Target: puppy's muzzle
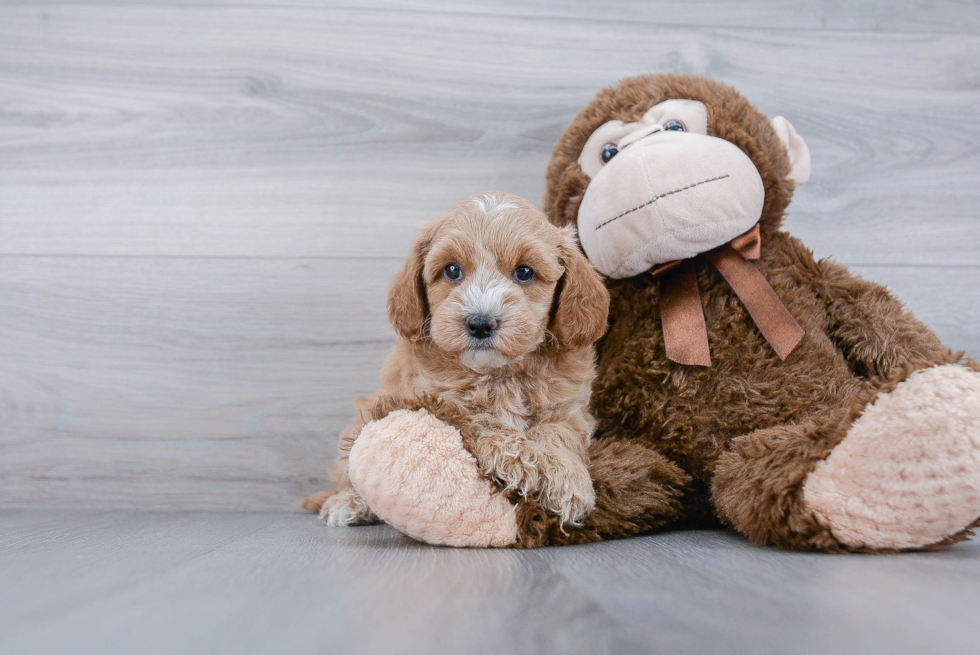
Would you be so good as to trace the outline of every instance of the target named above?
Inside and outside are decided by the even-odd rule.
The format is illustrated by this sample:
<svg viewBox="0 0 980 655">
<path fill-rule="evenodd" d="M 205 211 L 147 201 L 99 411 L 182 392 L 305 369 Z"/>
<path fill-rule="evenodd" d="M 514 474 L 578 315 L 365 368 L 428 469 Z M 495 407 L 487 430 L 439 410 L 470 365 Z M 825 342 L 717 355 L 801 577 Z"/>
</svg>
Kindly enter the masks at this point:
<svg viewBox="0 0 980 655">
<path fill-rule="evenodd" d="M 478 340 L 484 340 L 489 338 L 497 327 L 498 323 L 496 319 L 491 316 L 484 314 L 468 315 L 464 323 L 469 335 Z"/>
</svg>

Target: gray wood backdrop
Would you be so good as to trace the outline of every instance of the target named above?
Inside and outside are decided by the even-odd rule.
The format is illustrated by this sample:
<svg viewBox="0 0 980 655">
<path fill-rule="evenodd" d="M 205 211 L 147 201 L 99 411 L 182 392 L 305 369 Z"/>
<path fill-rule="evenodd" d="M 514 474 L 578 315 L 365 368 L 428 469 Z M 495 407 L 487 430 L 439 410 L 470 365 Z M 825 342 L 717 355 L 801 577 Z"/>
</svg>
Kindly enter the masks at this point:
<svg viewBox="0 0 980 655">
<path fill-rule="evenodd" d="M 733 84 L 770 115 L 785 114 L 807 140 L 813 155 L 813 180 L 797 193 L 787 226 L 822 256 L 835 256 L 869 278 L 888 284 L 953 347 L 980 356 L 980 8 L 975 2 L 720 2 L 367 2 L 241 0 L 0 2 L 0 505 L 280 509 L 323 484 L 338 431 L 350 418 L 352 397 L 371 391 L 393 336 L 383 309 L 387 281 L 405 254 L 416 225 L 471 193 L 494 188 L 540 201 L 550 148 L 566 123 L 600 88 L 628 75 L 662 71 L 702 74 Z"/>
</svg>

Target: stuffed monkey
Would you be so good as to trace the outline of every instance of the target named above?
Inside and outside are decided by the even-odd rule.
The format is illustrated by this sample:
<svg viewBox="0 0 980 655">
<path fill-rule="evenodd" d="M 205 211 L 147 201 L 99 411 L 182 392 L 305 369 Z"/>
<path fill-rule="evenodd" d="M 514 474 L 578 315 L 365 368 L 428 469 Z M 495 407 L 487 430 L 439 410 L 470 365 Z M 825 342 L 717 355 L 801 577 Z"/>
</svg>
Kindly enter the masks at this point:
<svg viewBox="0 0 980 655">
<path fill-rule="evenodd" d="M 815 259 L 803 244 L 780 228 L 795 186 L 810 178 L 808 147 L 785 118 L 768 119 L 730 87 L 694 76 L 660 75 L 631 78 L 603 91 L 566 126 L 547 169 L 544 210 L 554 225 L 576 225 L 583 250 L 606 279 L 611 298 L 608 333 L 597 345 L 598 369 L 592 404 L 598 426 L 589 450 L 597 507 L 579 524 L 564 524 L 531 498 L 502 494 L 496 481 L 481 474 L 450 417 L 431 399 L 368 424 L 350 452 L 350 476 L 356 488 L 381 517 L 420 541 L 461 546 L 544 546 L 624 537 L 653 529 L 726 525 L 759 544 L 832 552 L 887 552 L 936 548 L 967 538 L 980 517 L 980 373 L 975 363 L 951 352 L 885 288 L 855 276 L 837 262 Z M 397 465 L 402 492 L 371 496 L 376 480 Z M 482 516 L 478 530 L 465 517 Z"/>
</svg>

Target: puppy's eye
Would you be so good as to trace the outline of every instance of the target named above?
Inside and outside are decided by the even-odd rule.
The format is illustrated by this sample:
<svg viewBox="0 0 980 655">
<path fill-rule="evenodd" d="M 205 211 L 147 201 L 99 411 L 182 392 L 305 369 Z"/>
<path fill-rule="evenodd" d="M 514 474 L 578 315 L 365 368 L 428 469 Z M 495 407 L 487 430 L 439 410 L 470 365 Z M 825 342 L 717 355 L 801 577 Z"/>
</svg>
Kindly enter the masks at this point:
<svg viewBox="0 0 980 655">
<path fill-rule="evenodd" d="M 617 145 L 611 143 L 605 145 L 601 151 L 600 158 L 603 164 L 607 163 L 614 157 L 618 154 L 619 149 Z"/>
<path fill-rule="evenodd" d="M 516 281 L 522 284 L 526 284 L 533 280 L 534 276 L 534 272 L 530 267 L 523 265 L 516 267 L 513 273 L 513 276 Z"/>
<path fill-rule="evenodd" d="M 455 263 L 450 263 L 445 267 L 444 272 L 446 279 L 452 282 L 456 282 L 462 279 L 463 273 L 462 269 Z"/>
<path fill-rule="evenodd" d="M 665 123 L 663 129 L 666 131 L 686 131 L 686 128 L 682 122 L 675 120 L 670 120 Z"/>
</svg>

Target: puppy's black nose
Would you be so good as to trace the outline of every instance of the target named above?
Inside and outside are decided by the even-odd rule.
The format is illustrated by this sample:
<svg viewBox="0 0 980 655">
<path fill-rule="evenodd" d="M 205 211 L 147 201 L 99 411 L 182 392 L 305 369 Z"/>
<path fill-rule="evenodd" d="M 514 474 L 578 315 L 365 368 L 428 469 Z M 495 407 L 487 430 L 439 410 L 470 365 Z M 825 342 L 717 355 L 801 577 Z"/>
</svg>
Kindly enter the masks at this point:
<svg viewBox="0 0 980 655">
<path fill-rule="evenodd" d="M 488 338 L 497 326 L 497 321 L 491 316 L 479 314 L 481 315 L 471 315 L 465 321 L 465 325 L 470 335 L 479 340 Z"/>
</svg>

